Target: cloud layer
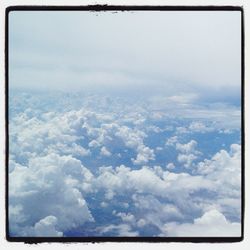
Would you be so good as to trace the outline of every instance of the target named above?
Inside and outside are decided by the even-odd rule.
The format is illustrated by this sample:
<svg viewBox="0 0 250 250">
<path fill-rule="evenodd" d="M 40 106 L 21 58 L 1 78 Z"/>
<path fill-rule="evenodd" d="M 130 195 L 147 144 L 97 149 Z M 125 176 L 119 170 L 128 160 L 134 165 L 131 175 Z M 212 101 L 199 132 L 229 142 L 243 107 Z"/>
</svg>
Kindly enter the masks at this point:
<svg viewBox="0 0 250 250">
<path fill-rule="evenodd" d="M 186 103 L 199 95 L 208 102 L 215 99 L 220 102 L 223 98 L 228 102 L 237 100 L 240 96 L 241 72 L 241 22 L 240 11 L 214 11 L 160 12 L 156 11 L 122 12 L 113 13 L 105 12 L 38 12 L 25 12 L 19 11 L 10 13 L 10 49 L 10 82 L 15 88 L 25 87 L 29 89 L 43 89 L 89 91 L 100 92 L 106 90 L 110 93 L 136 95 L 136 93 L 152 94 L 163 93 L 170 96 L 164 101 Z M 186 93 L 185 97 L 179 94 L 181 92 Z M 122 28 L 122 32 L 116 32 Z M 223 91 L 226 87 L 227 91 Z"/>
<path fill-rule="evenodd" d="M 14 236 L 67 236 L 71 235 L 88 236 L 234 236 L 240 236 L 241 186 L 241 147 L 239 143 L 239 130 L 236 126 L 228 132 L 224 124 L 219 122 L 200 119 L 193 120 L 175 117 L 170 118 L 142 102 L 127 106 L 126 100 L 104 97 L 82 96 L 81 108 L 65 111 L 63 105 L 67 106 L 67 94 L 56 101 L 57 105 L 34 107 L 43 98 L 42 94 L 29 96 L 20 93 L 11 100 L 19 101 L 23 106 L 19 106 L 20 110 L 15 110 L 16 106 L 11 106 L 10 135 L 9 189 L 10 232 Z M 180 133 L 180 128 L 186 128 L 185 132 Z M 30 104 L 27 109 L 24 99 Z M 77 97 L 72 102 L 78 103 Z"/>
</svg>

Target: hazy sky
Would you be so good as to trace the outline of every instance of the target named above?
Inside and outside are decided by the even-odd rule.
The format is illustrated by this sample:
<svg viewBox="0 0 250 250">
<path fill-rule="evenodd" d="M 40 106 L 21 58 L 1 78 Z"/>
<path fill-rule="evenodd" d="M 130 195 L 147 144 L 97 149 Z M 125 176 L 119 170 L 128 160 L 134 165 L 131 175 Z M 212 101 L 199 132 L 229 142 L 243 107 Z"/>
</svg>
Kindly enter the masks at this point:
<svg viewBox="0 0 250 250">
<path fill-rule="evenodd" d="M 51 12 L 42 11 L 36 12 L 20 11 L 10 13 L 10 40 L 9 44 L 10 52 L 10 87 L 16 87 L 56 89 L 66 90 L 70 88 L 74 90 L 93 88 L 97 89 L 108 88 L 138 91 L 152 85 L 158 90 L 162 90 L 162 86 L 170 93 L 187 89 L 199 89 L 206 93 L 212 89 L 219 94 L 222 90 L 233 97 L 236 89 L 240 90 L 241 46 L 241 28 L 240 11 L 184 11 L 120 12 L 116 13 L 106 12 L 67 12 L 63 11 Z"/>
</svg>

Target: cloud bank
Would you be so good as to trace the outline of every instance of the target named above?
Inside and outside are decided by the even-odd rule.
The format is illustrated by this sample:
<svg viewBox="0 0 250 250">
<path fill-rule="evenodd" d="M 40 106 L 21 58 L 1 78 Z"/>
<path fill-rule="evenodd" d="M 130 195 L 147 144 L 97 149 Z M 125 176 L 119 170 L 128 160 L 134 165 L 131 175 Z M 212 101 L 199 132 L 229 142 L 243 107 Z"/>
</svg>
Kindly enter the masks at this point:
<svg viewBox="0 0 250 250">
<path fill-rule="evenodd" d="M 124 104 L 119 98 L 119 105 L 110 105 L 109 101 L 106 108 L 95 106 L 96 97 L 92 97 L 91 106 L 87 106 L 91 99 L 90 96 L 80 109 L 63 110 L 61 105 L 48 108 L 44 106 L 37 108 L 25 108 L 26 102 L 19 100 L 23 105 L 20 111 L 11 108 L 10 134 L 9 190 L 10 235 L 23 236 L 66 236 L 70 235 L 105 236 L 216 236 L 240 236 L 241 186 L 241 148 L 236 127 L 230 134 L 220 132 L 225 128 L 223 124 L 200 120 L 183 119 L 164 116 L 154 116 L 159 111 L 153 111 L 143 103 L 135 107 Z M 16 98 L 37 102 L 43 98 L 32 94 L 28 100 L 26 95 L 17 94 Z M 186 127 L 189 133 L 179 133 L 179 127 Z M 202 136 L 207 136 L 206 139 L 212 147 L 208 148 Z M 221 143 L 227 141 L 227 146 L 223 148 Z M 98 102 L 103 101 L 106 97 L 99 97 Z M 117 108 L 123 104 L 125 108 Z"/>
</svg>

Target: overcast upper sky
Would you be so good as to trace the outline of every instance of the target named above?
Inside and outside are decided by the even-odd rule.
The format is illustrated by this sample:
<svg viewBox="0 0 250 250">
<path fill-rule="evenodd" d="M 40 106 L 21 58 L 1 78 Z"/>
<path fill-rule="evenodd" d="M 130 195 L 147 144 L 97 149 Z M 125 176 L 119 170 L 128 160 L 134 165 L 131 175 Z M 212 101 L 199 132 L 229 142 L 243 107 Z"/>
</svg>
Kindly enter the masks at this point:
<svg viewBox="0 0 250 250">
<path fill-rule="evenodd" d="M 55 89 L 67 90 L 71 89 L 75 90 L 92 88 L 99 89 L 103 88 L 140 90 L 153 85 L 157 91 L 163 88 L 172 93 L 187 89 L 201 89 L 205 92 L 213 90 L 219 94 L 223 89 L 223 93 L 234 96 L 236 88 L 239 95 L 241 79 L 241 17 L 239 11 L 181 11 L 119 12 L 115 13 L 107 12 L 86 12 L 60 11 L 54 12 L 38 11 L 18 11 L 10 13 L 9 39 L 10 71 L 10 88 L 15 87 Z"/>
</svg>

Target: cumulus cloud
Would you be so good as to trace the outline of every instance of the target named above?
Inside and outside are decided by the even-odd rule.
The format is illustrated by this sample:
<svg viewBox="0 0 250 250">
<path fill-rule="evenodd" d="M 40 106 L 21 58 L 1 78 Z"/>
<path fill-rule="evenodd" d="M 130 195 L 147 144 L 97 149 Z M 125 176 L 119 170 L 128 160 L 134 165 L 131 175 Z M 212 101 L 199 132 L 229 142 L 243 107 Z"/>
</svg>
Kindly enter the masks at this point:
<svg viewBox="0 0 250 250">
<path fill-rule="evenodd" d="M 88 146 L 91 147 L 96 147 L 100 146 L 100 143 L 98 141 L 94 140 L 90 141 L 92 142 L 89 142 Z"/>
<path fill-rule="evenodd" d="M 215 209 L 213 209 L 204 213 L 201 217 L 194 219 L 193 223 L 183 223 L 183 224 L 172 222 L 174 223 L 166 223 L 163 228 L 163 232 L 162 236 L 167 236 L 188 237 L 219 237 L 217 236 L 224 237 L 235 237 L 241 235 L 241 228 L 240 223 L 236 223 L 228 221 L 223 214 Z"/>
<path fill-rule="evenodd" d="M 34 229 L 34 236 L 41 237 L 59 237 L 63 236 L 63 234 L 62 232 L 58 232 L 55 228 L 56 225 L 58 220 L 57 219 L 55 216 L 48 216 L 46 217 L 35 224 Z"/>
<path fill-rule="evenodd" d="M 188 128 L 189 128 L 190 132 L 194 133 L 197 132 L 204 133 L 213 131 L 215 129 L 212 127 L 207 126 L 202 122 L 197 121 L 195 122 L 191 122 L 191 123 Z"/>
<path fill-rule="evenodd" d="M 148 130 L 146 131 L 151 131 L 155 133 L 159 133 L 164 131 L 165 130 L 160 128 L 156 126 L 151 125 L 153 126 L 150 126 L 146 128 Z"/>
<path fill-rule="evenodd" d="M 147 224 L 145 220 L 143 219 L 139 219 L 137 223 L 137 225 L 139 228 L 143 227 Z"/>
<path fill-rule="evenodd" d="M 155 158 L 154 150 L 142 145 L 137 148 L 138 153 L 136 159 L 132 159 L 133 163 L 137 165 L 148 163 L 149 160 L 154 160 Z"/>
<path fill-rule="evenodd" d="M 136 159 L 132 158 L 131 159 L 134 164 L 139 165 L 143 164 L 148 163 L 149 160 L 154 160 L 155 158 L 154 150 L 149 148 L 150 147 L 145 146 L 143 140 L 147 135 L 142 131 L 134 129 L 133 130 L 130 128 L 126 126 L 121 126 L 115 134 L 117 137 L 121 138 L 126 146 L 135 150 L 137 153 Z"/>
<path fill-rule="evenodd" d="M 176 136 L 171 136 L 173 137 L 168 138 L 165 145 L 168 146 L 173 146 L 177 143 L 178 139 L 178 137 Z"/>
<path fill-rule="evenodd" d="M 202 134 L 214 131 L 217 129 L 216 123 L 209 121 L 209 124 L 205 124 L 204 122 L 198 121 L 194 121 L 189 124 L 190 125 L 184 126 L 180 126 L 176 128 L 176 133 L 179 134 L 183 134 L 200 133 Z M 228 130 L 227 128 L 226 131 Z"/>
<path fill-rule="evenodd" d="M 173 228 L 173 234 L 181 228 L 180 232 L 188 231 L 190 226 L 201 227 L 198 217 L 203 221 L 210 216 L 209 211 L 217 210 L 214 216 L 218 219 L 224 216 L 230 228 L 233 220 L 239 222 L 240 216 L 240 179 L 241 147 L 237 144 L 232 144 L 229 150 L 220 150 L 211 157 L 207 156 L 201 159 L 203 155 L 197 150 L 198 142 L 190 139 L 187 143 L 179 143 L 187 140 L 184 134 L 175 134 L 175 130 L 164 130 L 165 125 L 154 125 L 156 120 L 151 117 L 152 113 L 144 108 L 128 108 L 125 113 L 122 108 L 114 106 L 115 111 L 101 112 L 93 105 L 91 97 L 88 101 L 92 110 L 87 106 L 78 110 L 59 112 L 34 113 L 29 110 L 15 114 L 10 123 L 11 130 L 10 139 L 11 140 L 9 169 L 10 175 L 10 227 L 12 235 L 30 236 L 47 235 L 46 233 L 56 236 L 66 235 L 68 231 L 83 227 L 86 222 L 94 224 L 98 217 L 94 218 L 96 213 L 97 205 L 106 213 L 102 222 L 96 221 L 95 232 L 99 235 L 135 236 L 141 235 L 152 226 L 166 236 Z M 176 159 L 158 159 L 172 149 L 177 155 Z M 152 141 L 152 134 L 161 137 L 158 146 Z M 184 172 L 178 171 L 181 163 L 185 167 Z M 143 125 L 135 120 L 146 118 Z M 115 206 L 116 212 L 112 214 L 108 214 Z M 164 147 L 165 132 L 168 138 Z M 210 234 L 208 222 L 208 228 L 203 230 L 205 235 L 206 230 Z M 201 129 L 200 125 L 192 124 Z M 150 124 L 147 130 L 146 123 Z M 138 111 L 143 113 L 140 117 Z M 118 219 L 122 224 L 117 224 Z"/>
<path fill-rule="evenodd" d="M 53 116 L 49 115 L 44 115 L 41 120 L 34 116 L 30 118 L 23 114 L 17 115 L 10 124 L 10 128 L 13 129 L 11 135 L 11 140 L 13 141 L 13 145 L 10 150 L 15 153 L 16 157 L 22 158 L 28 158 L 31 156 L 39 155 L 52 152 L 64 155 L 71 154 L 74 156 L 87 156 L 91 154 L 90 150 L 86 149 L 78 143 L 78 139 L 82 137 L 79 134 L 81 131 L 80 127 L 83 122 L 83 118 L 78 118 L 84 116 L 81 112 L 67 112 L 61 116 L 54 113 Z"/>
<path fill-rule="evenodd" d="M 117 235 L 115 236 L 129 237 L 133 237 L 138 236 L 138 232 L 136 231 L 132 231 L 132 230 L 131 226 L 127 224 L 123 224 L 117 225 L 112 224 L 101 228 L 97 228 L 97 229 L 100 233 L 106 235 L 104 234 L 109 234 L 111 233 Z"/>
<path fill-rule="evenodd" d="M 209 176 L 215 176 L 220 173 L 231 172 L 237 175 L 237 183 L 239 180 L 240 176 L 241 156 L 241 146 L 237 144 L 232 144 L 230 147 L 230 152 L 224 151 L 226 150 L 221 150 L 213 156 L 211 160 L 206 159 L 198 164 L 198 170 L 197 168 L 198 173 L 205 175 L 209 174 Z"/>
<path fill-rule="evenodd" d="M 170 199 L 177 203 L 182 202 L 181 199 L 189 197 L 193 193 L 202 189 L 213 190 L 214 187 L 212 182 L 206 179 L 199 175 L 194 176 L 187 173 L 173 173 L 168 171 L 164 171 L 156 167 L 155 168 L 143 167 L 137 170 L 133 170 L 125 166 L 121 166 L 116 168 L 109 167 L 105 167 L 101 168 L 100 174 L 94 181 L 94 185 L 102 190 L 104 189 L 108 193 L 112 192 L 112 199 L 114 195 L 120 195 L 124 193 L 130 193 L 149 194 L 161 197 Z"/>
<path fill-rule="evenodd" d="M 176 166 L 172 163 L 168 163 L 166 166 L 167 169 L 170 170 L 174 169 L 175 167 Z"/>
<path fill-rule="evenodd" d="M 26 236 L 27 232 L 22 230 L 22 224 L 24 223 L 29 227 L 35 226 L 35 230 L 40 234 L 44 228 L 48 227 L 55 232 L 53 228 L 56 224 L 58 230 L 65 231 L 75 227 L 87 221 L 93 221 L 93 218 L 85 200 L 80 191 L 82 183 L 87 182 L 92 178 L 92 174 L 77 160 L 70 156 L 61 156 L 53 154 L 43 157 L 39 157 L 30 160 L 28 166 L 16 166 L 9 176 L 10 180 L 9 190 L 10 194 L 9 198 L 10 204 L 10 215 L 16 213 L 16 217 L 11 217 L 10 230 L 13 234 L 22 234 Z M 18 214 L 22 218 L 22 222 L 18 218 Z"/>
<path fill-rule="evenodd" d="M 135 222 L 135 218 L 133 214 L 129 213 L 126 213 L 128 214 L 122 212 L 118 212 L 117 214 L 116 212 L 116 216 L 121 218 L 123 222 L 125 222 L 133 224 Z"/>
<path fill-rule="evenodd" d="M 240 217 L 241 201 L 241 146 L 237 144 L 232 144 L 230 147 L 230 151 L 221 150 L 213 156 L 210 160 L 206 159 L 202 162 L 197 165 L 197 173 L 202 174 L 205 178 L 210 180 L 214 183 L 214 187 L 218 196 L 218 203 L 221 208 L 221 210 L 229 216 L 237 217 L 238 218 Z"/>
<path fill-rule="evenodd" d="M 152 195 L 134 194 L 133 197 L 134 204 L 137 209 L 138 209 L 139 213 L 137 223 L 139 227 L 143 227 L 147 225 L 154 225 L 160 228 L 164 225 L 165 222 L 178 219 L 182 219 L 183 217 L 182 213 L 181 212 L 178 207 L 173 204 L 166 201 L 163 202 L 158 199 L 154 196 Z"/>
<path fill-rule="evenodd" d="M 176 143 L 176 150 L 180 152 L 181 152 L 177 157 L 178 162 L 183 163 L 184 165 L 184 167 L 188 168 L 192 166 L 194 160 L 196 160 L 200 154 L 200 152 L 196 150 L 197 143 L 195 140 L 191 140 L 191 141 L 185 144 Z"/>
<path fill-rule="evenodd" d="M 189 167 L 192 165 L 193 161 L 197 159 L 197 156 L 193 154 L 179 154 L 177 158 L 178 162 L 183 163 L 184 163 L 184 167 L 188 168 Z"/>
<path fill-rule="evenodd" d="M 184 153 L 189 153 L 194 152 L 197 145 L 197 142 L 194 140 L 192 140 L 186 144 L 182 144 L 178 143 L 176 145 L 176 149 L 181 152 Z"/>
<path fill-rule="evenodd" d="M 103 146 L 101 149 L 100 154 L 103 156 L 107 156 L 107 157 L 111 156 L 111 154 L 107 149 L 107 148 Z"/>
</svg>

